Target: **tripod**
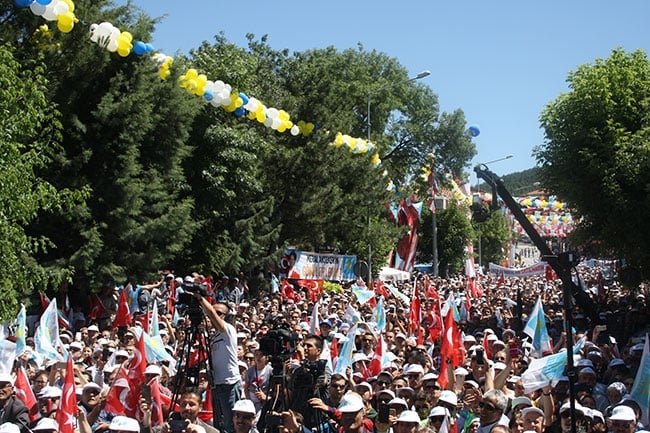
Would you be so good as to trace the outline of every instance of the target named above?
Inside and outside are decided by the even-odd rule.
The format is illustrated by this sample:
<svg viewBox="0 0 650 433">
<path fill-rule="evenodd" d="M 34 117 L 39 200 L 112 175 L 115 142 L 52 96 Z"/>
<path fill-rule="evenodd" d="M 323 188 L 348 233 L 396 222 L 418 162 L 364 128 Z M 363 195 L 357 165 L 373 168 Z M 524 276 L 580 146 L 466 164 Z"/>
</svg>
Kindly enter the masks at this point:
<svg viewBox="0 0 650 433">
<path fill-rule="evenodd" d="M 257 424 L 258 431 L 261 433 L 268 433 L 277 431 L 277 426 L 281 424 L 283 420 L 268 416 L 272 412 L 278 413 L 289 409 L 285 387 L 286 379 L 284 372 L 284 359 L 276 356 L 271 356 L 272 374 L 265 392 L 267 399 L 262 408 L 260 414 L 260 418 Z"/>
<path fill-rule="evenodd" d="M 208 390 L 213 389 L 213 366 L 210 354 L 209 336 L 203 324 L 205 317 L 200 308 L 190 303 L 186 311 L 190 321 L 190 326 L 185 328 L 185 339 L 180 351 L 177 355 L 179 368 L 174 380 L 174 388 L 171 406 L 172 410 L 178 404 L 178 400 L 184 391 L 198 391 L 199 379 L 201 368 L 207 362 L 206 368 L 208 381 Z M 213 425 L 217 426 L 221 419 L 221 414 L 219 406 L 211 401 Z M 196 351 L 192 350 L 196 345 Z"/>
</svg>

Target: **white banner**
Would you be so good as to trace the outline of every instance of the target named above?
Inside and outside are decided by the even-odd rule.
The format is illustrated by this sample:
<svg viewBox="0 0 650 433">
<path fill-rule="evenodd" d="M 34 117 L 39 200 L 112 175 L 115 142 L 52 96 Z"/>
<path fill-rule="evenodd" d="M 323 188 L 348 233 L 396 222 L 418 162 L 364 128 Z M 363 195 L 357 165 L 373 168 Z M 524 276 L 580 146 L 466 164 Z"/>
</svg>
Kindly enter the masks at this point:
<svg viewBox="0 0 650 433">
<path fill-rule="evenodd" d="M 295 262 L 288 273 L 288 278 L 293 279 L 319 279 L 337 281 L 346 281 L 355 280 L 354 270 L 354 266 L 356 262 L 356 256 L 325 254 L 301 251 L 295 251 Z"/>
<path fill-rule="evenodd" d="M 493 263 L 489 263 L 489 272 L 498 276 L 503 274 L 506 277 L 527 277 L 531 276 L 544 274 L 546 269 L 547 263 L 545 262 L 540 262 L 524 268 L 509 268 L 497 265 Z"/>
</svg>

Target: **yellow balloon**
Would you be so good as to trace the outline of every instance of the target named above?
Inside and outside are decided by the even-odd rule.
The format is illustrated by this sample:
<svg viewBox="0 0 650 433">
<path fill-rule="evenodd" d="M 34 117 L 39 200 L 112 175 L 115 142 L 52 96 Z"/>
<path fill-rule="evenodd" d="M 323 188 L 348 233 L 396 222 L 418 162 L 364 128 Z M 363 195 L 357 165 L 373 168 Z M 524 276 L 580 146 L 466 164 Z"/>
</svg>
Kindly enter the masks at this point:
<svg viewBox="0 0 650 433">
<path fill-rule="evenodd" d="M 120 37 L 126 39 L 129 43 L 132 42 L 133 38 L 132 34 L 130 32 L 126 31 L 125 31 L 120 34 Z"/>
<path fill-rule="evenodd" d="M 74 26 L 74 23 L 65 24 L 60 21 L 58 21 L 57 24 L 58 29 L 63 33 L 67 33 L 71 32 Z"/>
<path fill-rule="evenodd" d="M 344 142 L 343 137 L 341 133 L 337 133 L 334 143 L 336 147 L 338 147 L 342 146 L 343 142 Z"/>
<path fill-rule="evenodd" d="M 75 18 L 74 13 L 68 12 L 57 16 L 57 28 L 64 33 L 68 33 L 72 30 L 74 26 Z"/>
<path fill-rule="evenodd" d="M 122 57 L 126 57 L 130 54 L 130 50 L 129 48 L 119 47 L 118 45 L 117 53 Z"/>
<path fill-rule="evenodd" d="M 289 115 L 286 111 L 282 110 L 279 111 L 279 116 L 280 120 L 289 120 L 290 116 Z"/>
<path fill-rule="evenodd" d="M 71 0 L 60 0 L 58 1 L 62 1 L 67 4 L 69 13 L 70 12 L 74 12 L 75 7 L 73 1 Z"/>
<path fill-rule="evenodd" d="M 259 123 L 264 123 L 266 119 L 266 115 L 264 111 L 263 110 L 259 110 L 254 114 L 256 114 L 256 118 Z"/>
<path fill-rule="evenodd" d="M 198 73 L 196 69 L 190 69 L 186 72 L 185 76 L 189 79 L 194 79 L 198 78 Z"/>
</svg>

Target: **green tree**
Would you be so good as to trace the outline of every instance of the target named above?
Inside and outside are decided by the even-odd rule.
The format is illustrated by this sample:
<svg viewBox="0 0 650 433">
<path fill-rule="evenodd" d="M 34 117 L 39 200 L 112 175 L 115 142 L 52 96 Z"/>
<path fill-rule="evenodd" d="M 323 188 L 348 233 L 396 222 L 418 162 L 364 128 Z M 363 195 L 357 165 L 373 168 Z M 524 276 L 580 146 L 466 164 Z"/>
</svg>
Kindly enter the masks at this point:
<svg viewBox="0 0 650 433">
<path fill-rule="evenodd" d="M 592 64 L 583 65 L 568 75 L 570 91 L 561 95 L 546 106 L 541 116 L 541 124 L 545 132 L 545 143 L 534 150 L 541 169 L 540 176 L 544 188 L 567 201 L 574 213 L 574 219 L 579 222 L 572 240 L 602 257 L 623 258 L 643 270 L 646 276 L 650 265 L 650 232 L 643 229 L 650 210 L 650 68 L 646 53 L 640 50 L 628 53 L 616 48 L 607 59 L 598 59 Z"/>
<path fill-rule="evenodd" d="M 464 268 L 464 260 L 466 257 L 466 247 L 475 237 L 475 233 L 468 217 L 468 209 L 459 205 L 452 201 L 445 210 L 439 211 L 437 220 L 438 226 L 438 241 L 439 275 L 446 275 L 461 272 Z"/>
<path fill-rule="evenodd" d="M 151 40 L 154 20 L 138 12 L 131 3 L 114 8 L 108 1 L 76 1 L 76 13 L 81 20 L 74 32 L 67 34 L 38 28 L 42 21 L 15 19 L 3 32 L 21 54 L 23 63 L 40 57 L 47 66 L 45 73 L 50 82 L 46 96 L 50 104 L 58 106 L 61 112 L 62 149 L 42 171 L 43 177 L 58 188 L 89 189 L 93 192 L 84 204 L 57 214 L 42 214 L 30 227 L 31 233 L 50 238 L 56 247 L 39 256 L 39 261 L 52 269 L 74 268 L 74 286 L 84 289 L 95 287 L 106 279 L 139 281 L 153 279 L 157 269 L 171 266 L 190 241 L 197 226 L 192 219 L 193 197 L 181 195 L 187 184 L 181 164 L 191 151 L 188 141 L 190 127 L 198 107 L 198 102 L 177 85 L 176 79 L 182 63 L 166 81 L 161 81 L 157 73 L 157 66 L 150 56 L 139 57 L 133 54 L 123 58 L 90 42 L 83 26 L 108 20 L 122 30 L 128 29 L 136 40 Z M 29 15 L 29 11 L 17 9 L 11 2 L 3 2 L 3 16 L 18 17 Z"/>
<path fill-rule="evenodd" d="M 481 223 L 472 222 L 476 236 L 475 241 L 480 237 L 480 249 L 478 242 L 474 242 L 475 261 L 476 265 L 487 267 L 490 263 L 501 264 L 501 262 L 508 253 L 507 249 L 509 241 L 512 239 L 512 233 L 510 229 L 505 215 L 499 211 L 490 212 L 488 219 Z M 479 253 L 481 260 L 479 264 Z"/>
<path fill-rule="evenodd" d="M 3 252 L 0 256 L 0 267 L 2 271 L 0 278 L 0 317 L 4 319 L 15 318 L 19 300 L 23 302 L 37 290 L 43 290 L 51 284 L 57 284 L 69 276 L 68 269 L 58 269 L 55 273 L 45 268 L 36 260 L 36 256 L 52 247 L 51 241 L 45 237 L 30 236 L 24 228 L 37 217 L 38 212 L 54 212 L 81 202 L 82 192 L 59 190 L 38 175 L 39 170 L 48 165 L 59 150 L 60 130 L 60 113 L 44 98 L 48 85 L 42 74 L 43 66 L 33 61 L 28 65 L 21 65 L 15 60 L 10 46 L 0 45 L 0 86 L 3 90 L 0 99 L 0 139 L 2 180 L 0 184 L 0 198 L 2 205 L 0 228 L 0 246 Z"/>
</svg>

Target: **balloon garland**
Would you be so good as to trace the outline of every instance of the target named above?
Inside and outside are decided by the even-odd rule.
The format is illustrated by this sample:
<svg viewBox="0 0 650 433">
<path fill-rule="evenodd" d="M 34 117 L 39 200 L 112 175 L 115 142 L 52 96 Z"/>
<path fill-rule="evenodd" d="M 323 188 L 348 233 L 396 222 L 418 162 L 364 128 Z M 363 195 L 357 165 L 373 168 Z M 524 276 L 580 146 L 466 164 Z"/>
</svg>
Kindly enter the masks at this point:
<svg viewBox="0 0 650 433">
<path fill-rule="evenodd" d="M 220 107 L 238 117 L 245 116 L 281 133 L 288 131 L 294 136 L 302 135 L 306 137 L 312 134 L 319 127 L 311 122 L 299 121 L 294 123 L 287 112 L 281 109 L 265 106 L 261 101 L 242 92 L 235 92 L 230 85 L 220 80 L 212 81 L 205 74 L 201 74 L 195 69 L 191 68 L 179 77 L 179 85 L 192 95 L 201 97 L 208 103 L 215 107 Z M 161 53 L 154 53 L 154 46 L 139 40 L 134 42 L 131 32 L 121 30 L 108 22 L 90 24 L 89 33 L 90 40 L 99 46 L 122 57 L 127 57 L 132 53 L 138 56 L 152 54 L 151 58 L 158 66 L 158 74 L 161 80 L 165 80 L 169 77 L 174 58 Z M 72 0 L 14 0 L 17 7 L 30 9 L 32 13 L 49 21 L 57 21 L 57 27 L 64 34 L 72 31 L 75 23 L 79 22 L 74 13 L 75 6 Z M 336 148 L 345 147 L 353 154 L 367 154 L 375 151 L 375 145 L 369 141 L 337 133 L 334 142 L 329 143 Z M 377 167 L 381 162 L 376 151 L 372 157 L 372 164 Z"/>
</svg>

